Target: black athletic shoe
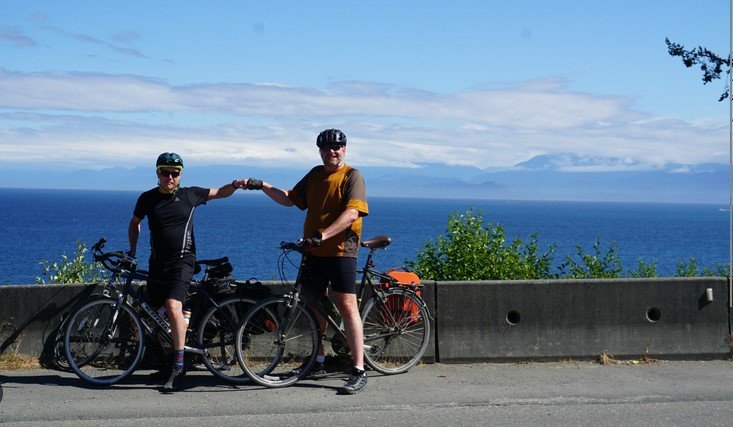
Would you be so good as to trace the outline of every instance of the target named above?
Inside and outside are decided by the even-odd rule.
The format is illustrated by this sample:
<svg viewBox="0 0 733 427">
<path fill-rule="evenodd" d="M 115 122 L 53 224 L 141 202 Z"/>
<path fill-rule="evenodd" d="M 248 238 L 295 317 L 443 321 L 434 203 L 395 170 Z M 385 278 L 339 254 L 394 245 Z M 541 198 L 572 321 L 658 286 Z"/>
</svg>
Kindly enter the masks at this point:
<svg viewBox="0 0 733 427">
<path fill-rule="evenodd" d="M 342 392 L 348 394 L 354 394 L 360 391 L 365 387 L 367 382 L 367 378 L 366 371 L 358 369 L 355 367 L 351 369 L 349 378 L 341 389 Z"/>
<path fill-rule="evenodd" d="M 166 381 L 170 376 L 172 368 L 171 367 L 167 367 L 159 370 L 148 375 L 148 377 L 152 383 L 162 383 Z"/>
<path fill-rule="evenodd" d="M 168 391 L 172 391 L 175 389 L 174 384 L 175 380 L 180 376 L 181 377 L 185 375 L 185 370 L 182 368 L 175 367 L 171 372 L 169 377 L 167 381 L 163 386 L 163 390 Z"/>
<path fill-rule="evenodd" d="M 304 378 L 324 376 L 328 374 L 325 367 L 324 363 L 320 363 L 316 362 L 310 370 L 305 376 Z M 301 373 L 302 367 L 293 370 L 292 372 L 295 376 Z"/>
<path fill-rule="evenodd" d="M 311 369 L 307 376 L 310 377 L 314 377 L 323 376 L 328 374 L 324 363 L 319 363 L 317 361 Z"/>
<path fill-rule="evenodd" d="M 150 382 L 157 384 L 163 384 L 168 380 L 171 375 L 172 371 L 172 366 L 168 366 L 159 370 L 148 375 Z M 178 375 L 178 377 L 185 376 L 188 369 L 184 366 L 183 372 Z"/>
</svg>

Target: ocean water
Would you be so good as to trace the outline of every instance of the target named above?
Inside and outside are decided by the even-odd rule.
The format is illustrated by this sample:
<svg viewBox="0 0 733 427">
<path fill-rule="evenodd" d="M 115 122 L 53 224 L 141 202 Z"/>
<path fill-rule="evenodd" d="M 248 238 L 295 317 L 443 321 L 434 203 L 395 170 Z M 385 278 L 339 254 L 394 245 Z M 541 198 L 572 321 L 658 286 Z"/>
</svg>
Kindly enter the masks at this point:
<svg viewBox="0 0 733 427">
<path fill-rule="evenodd" d="M 481 212 L 487 221 L 504 227 L 508 238 L 519 237 L 523 239 L 537 232 L 540 245 L 556 245 L 555 262 L 559 263 L 568 254 L 575 254 L 577 245 L 589 252 L 596 238 L 600 239 L 604 253 L 613 241 L 626 270 L 635 267 L 637 260 L 656 261 L 660 275 L 674 275 L 678 261 L 695 258 L 701 266 L 712 266 L 716 263 L 727 263 L 729 242 L 727 206 L 695 204 L 667 204 L 466 200 L 370 197 L 370 214 L 364 221 L 364 238 L 387 234 L 394 242 L 376 258 L 379 269 L 400 266 L 408 259 L 414 259 L 419 250 L 445 232 L 449 214 L 468 211 Z M 31 284 L 42 274 L 41 261 L 59 261 L 62 253 L 73 255 L 78 240 L 89 247 L 101 237 L 106 237 L 108 250 L 127 250 L 127 226 L 139 192 L 107 191 L 0 189 L 0 214 L 3 220 L 0 224 L 0 284 Z M 294 207 L 287 208 L 277 205 L 261 193 L 238 193 L 228 199 L 214 200 L 195 210 L 195 232 L 199 259 L 229 256 L 237 278 L 277 279 L 278 275 L 278 243 L 284 240 L 294 240 L 300 237 L 304 213 Z M 143 265 L 147 265 L 149 235 L 145 221 L 137 251 Z"/>
</svg>

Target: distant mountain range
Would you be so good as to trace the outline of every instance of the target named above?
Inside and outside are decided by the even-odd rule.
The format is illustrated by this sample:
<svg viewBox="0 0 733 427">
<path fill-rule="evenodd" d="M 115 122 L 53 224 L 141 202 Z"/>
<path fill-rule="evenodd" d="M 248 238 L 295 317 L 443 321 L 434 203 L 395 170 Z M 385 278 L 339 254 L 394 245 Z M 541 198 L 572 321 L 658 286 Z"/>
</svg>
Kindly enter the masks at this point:
<svg viewBox="0 0 733 427">
<path fill-rule="evenodd" d="M 644 202 L 717 203 L 728 205 L 729 189 L 729 166 L 724 164 L 670 165 L 652 170 L 603 171 L 619 163 L 618 159 L 589 159 L 567 155 L 539 156 L 508 169 L 492 170 L 438 164 L 424 165 L 418 168 L 358 167 L 366 178 L 368 195 L 398 197 L 503 199 L 514 200 L 628 201 Z M 99 170 L 67 170 L 0 164 L 0 187 L 92 189 L 141 191 L 155 186 L 154 172 L 149 168 L 110 168 Z M 292 187 L 307 170 L 302 169 L 272 168 L 231 164 L 227 165 L 192 167 L 186 170 L 184 184 L 209 187 L 223 184 L 240 177 L 257 177 L 284 188 Z"/>
</svg>

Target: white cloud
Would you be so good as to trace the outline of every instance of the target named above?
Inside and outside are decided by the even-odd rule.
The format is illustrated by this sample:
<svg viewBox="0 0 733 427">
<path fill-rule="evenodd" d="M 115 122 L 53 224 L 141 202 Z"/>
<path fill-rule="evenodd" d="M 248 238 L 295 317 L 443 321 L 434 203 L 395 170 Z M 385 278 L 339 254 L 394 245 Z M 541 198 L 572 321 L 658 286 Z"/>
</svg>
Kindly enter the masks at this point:
<svg viewBox="0 0 733 427">
<path fill-rule="evenodd" d="M 41 28 L 52 32 L 58 35 L 85 43 L 101 46 L 121 54 L 144 59 L 151 59 L 136 49 L 124 46 L 116 45 L 87 34 L 73 33 L 60 28 L 46 25 L 42 25 Z M 118 40 L 126 42 L 137 38 L 140 36 L 132 31 L 127 33 L 122 33 L 112 36 L 112 38 Z"/>
<path fill-rule="evenodd" d="M 0 69 L 0 161 L 52 163 L 85 166 L 134 166 L 147 161 L 161 151 L 174 150 L 203 163 L 245 163 L 291 165 L 298 167 L 318 161 L 313 142 L 318 131 L 327 127 L 341 127 L 349 137 L 349 161 L 354 164 L 412 167 L 430 162 L 481 167 L 508 167 L 541 154 L 574 153 L 582 157 L 623 159 L 606 164 L 566 166 L 593 170 L 654 168 L 668 163 L 687 164 L 728 161 L 720 155 L 727 152 L 727 128 L 703 118 L 692 123 L 678 119 L 655 117 L 632 109 L 628 99 L 569 92 L 559 78 L 523 83 L 510 87 L 477 89 L 460 93 L 442 94 L 372 82 L 340 82 L 326 89 L 290 87 L 277 84 L 204 84 L 174 87 L 161 81 L 141 77 L 97 74 L 18 73 Z"/>
<path fill-rule="evenodd" d="M 18 48 L 36 47 L 37 43 L 35 40 L 30 37 L 25 35 L 23 30 L 16 26 L 2 26 L 0 29 L 0 42 L 7 42 Z"/>
</svg>

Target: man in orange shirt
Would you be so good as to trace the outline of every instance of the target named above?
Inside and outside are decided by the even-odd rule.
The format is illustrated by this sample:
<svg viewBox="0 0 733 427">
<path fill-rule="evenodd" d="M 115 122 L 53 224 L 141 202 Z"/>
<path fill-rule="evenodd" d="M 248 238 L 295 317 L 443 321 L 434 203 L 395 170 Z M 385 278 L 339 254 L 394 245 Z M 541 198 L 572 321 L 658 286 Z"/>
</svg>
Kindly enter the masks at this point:
<svg viewBox="0 0 733 427">
<path fill-rule="evenodd" d="M 341 391 L 350 394 L 358 392 L 365 386 L 367 381 L 363 358 L 363 331 L 355 291 L 357 254 L 362 232 L 362 217 L 368 215 L 365 184 L 360 172 L 344 163 L 347 139 L 344 133 L 337 129 L 327 129 L 319 134 L 316 141 L 323 164 L 313 168 L 290 190 L 281 190 L 266 182 L 262 183 L 262 190 L 276 202 L 284 206 L 296 206 L 302 210 L 307 210 L 303 231 L 309 250 L 306 260 L 304 289 L 315 302 L 326 293 L 327 287 L 331 285 L 331 295 L 344 321 L 344 326 L 354 365 Z M 325 358 L 322 344 L 319 350 L 316 369 L 321 369 Z M 328 324 L 317 314 L 321 329 L 324 333 Z"/>
</svg>

